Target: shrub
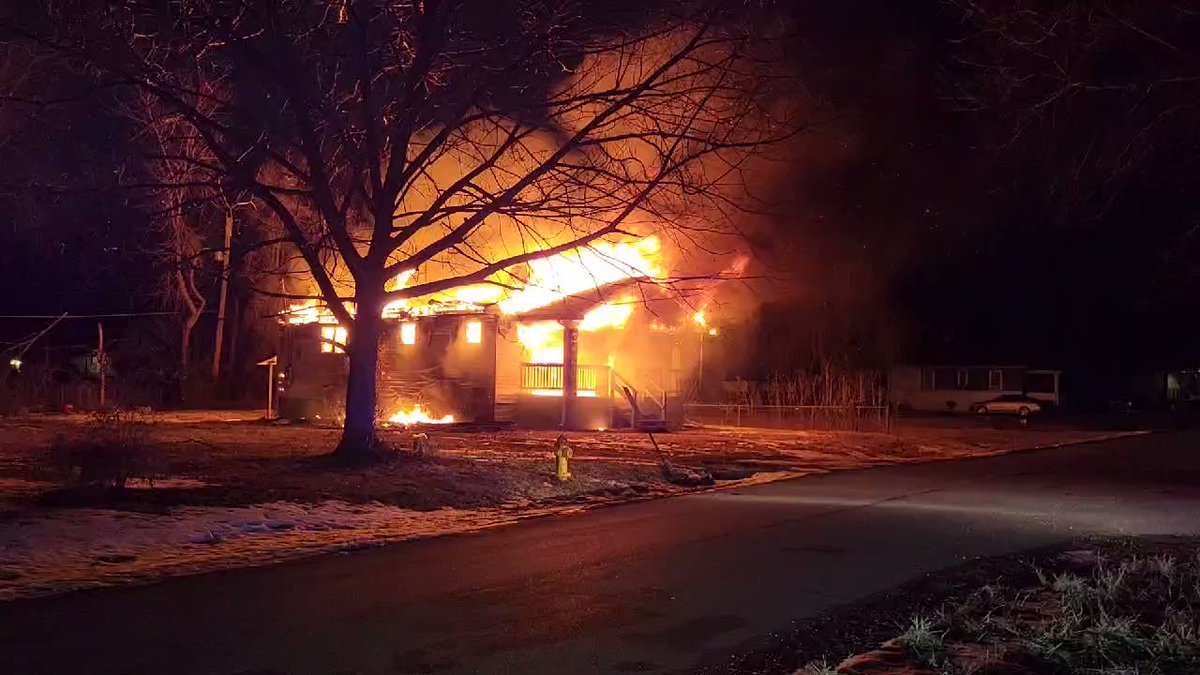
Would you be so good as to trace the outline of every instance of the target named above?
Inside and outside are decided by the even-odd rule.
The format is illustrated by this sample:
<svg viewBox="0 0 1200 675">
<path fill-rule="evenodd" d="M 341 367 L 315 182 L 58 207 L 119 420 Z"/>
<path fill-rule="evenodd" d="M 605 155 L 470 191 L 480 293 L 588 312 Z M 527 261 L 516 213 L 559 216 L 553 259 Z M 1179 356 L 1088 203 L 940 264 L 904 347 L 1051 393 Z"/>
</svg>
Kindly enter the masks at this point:
<svg viewBox="0 0 1200 675">
<path fill-rule="evenodd" d="M 51 462 L 63 480 L 73 486 L 106 489 L 123 489 L 132 478 L 150 478 L 151 455 L 150 425 L 143 414 L 116 410 L 95 414 L 79 432 L 71 434 L 60 434 L 55 438 L 50 451 Z"/>
</svg>

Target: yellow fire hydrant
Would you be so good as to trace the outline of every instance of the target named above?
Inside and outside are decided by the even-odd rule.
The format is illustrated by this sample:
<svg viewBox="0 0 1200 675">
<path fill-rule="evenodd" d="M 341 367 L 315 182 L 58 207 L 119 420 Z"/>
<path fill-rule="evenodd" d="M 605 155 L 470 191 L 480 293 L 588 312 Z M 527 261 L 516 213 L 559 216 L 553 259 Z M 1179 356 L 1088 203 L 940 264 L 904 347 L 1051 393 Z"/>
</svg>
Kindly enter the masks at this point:
<svg viewBox="0 0 1200 675">
<path fill-rule="evenodd" d="M 572 476 L 569 470 L 568 459 L 572 457 L 572 450 L 568 444 L 565 434 L 560 434 L 555 443 L 554 450 L 554 456 L 556 460 L 556 476 L 559 481 L 563 482 L 571 480 Z"/>
</svg>

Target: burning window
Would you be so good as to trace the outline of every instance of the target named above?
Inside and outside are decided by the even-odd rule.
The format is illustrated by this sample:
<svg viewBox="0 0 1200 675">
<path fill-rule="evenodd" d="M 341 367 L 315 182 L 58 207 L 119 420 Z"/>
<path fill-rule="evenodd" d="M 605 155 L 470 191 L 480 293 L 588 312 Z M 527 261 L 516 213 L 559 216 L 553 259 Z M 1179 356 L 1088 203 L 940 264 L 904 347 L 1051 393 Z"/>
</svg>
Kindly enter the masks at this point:
<svg viewBox="0 0 1200 675">
<path fill-rule="evenodd" d="M 344 348 L 347 338 L 347 329 L 335 326 L 326 326 L 321 328 L 321 353 L 344 353 Z"/>
<path fill-rule="evenodd" d="M 478 320 L 471 320 L 466 323 L 466 341 L 471 344 L 480 344 L 482 341 L 482 323 Z"/>
<path fill-rule="evenodd" d="M 415 345 L 416 341 L 416 323 L 402 323 L 400 331 L 400 335 L 402 344 L 407 345 Z"/>
</svg>

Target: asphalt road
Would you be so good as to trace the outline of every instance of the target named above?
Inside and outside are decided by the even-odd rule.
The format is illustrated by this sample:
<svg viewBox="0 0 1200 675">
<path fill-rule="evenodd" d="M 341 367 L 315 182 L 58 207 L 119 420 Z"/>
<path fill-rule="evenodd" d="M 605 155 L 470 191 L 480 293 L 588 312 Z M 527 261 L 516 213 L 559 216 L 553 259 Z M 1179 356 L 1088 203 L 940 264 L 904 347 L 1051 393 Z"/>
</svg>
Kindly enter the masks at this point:
<svg viewBox="0 0 1200 675">
<path fill-rule="evenodd" d="M 88 592 L 48 599 L 0 604 L 0 673 L 72 674 L 465 673 L 559 674 L 676 672 L 737 650 L 787 623 L 976 556 L 1023 550 L 1088 533 L 1166 534 L 1200 533 L 1200 432 L 1150 436 L 986 459 L 845 472 L 732 491 L 708 493 L 538 521 L 472 536 L 419 541 L 272 567 L 210 574 L 145 587 Z"/>
</svg>

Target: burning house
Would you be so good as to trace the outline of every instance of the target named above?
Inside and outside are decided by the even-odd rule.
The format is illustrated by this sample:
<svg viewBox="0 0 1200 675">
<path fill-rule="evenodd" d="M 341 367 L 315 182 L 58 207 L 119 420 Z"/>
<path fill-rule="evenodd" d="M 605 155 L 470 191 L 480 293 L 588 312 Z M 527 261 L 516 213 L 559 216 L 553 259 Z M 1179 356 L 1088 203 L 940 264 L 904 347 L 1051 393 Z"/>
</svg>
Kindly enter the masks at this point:
<svg viewBox="0 0 1200 675">
<path fill-rule="evenodd" d="M 650 237 L 635 242 L 597 245 L 531 262 L 522 286 L 492 284 L 464 286 L 436 296 L 399 301 L 385 307 L 386 331 L 381 345 L 378 385 L 381 424 L 512 422 L 527 428 L 567 428 L 670 427 L 681 423 L 683 393 L 695 327 L 689 310 L 661 282 L 658 239 Z M 283 418 L 337 418 L 342 411 L 347 373 L 346 332 L 324 308 L 312 302 L 292 307 L 285 318 L 279 358 L 279 412 Z M 402 273 L 395 284 L 407 284 L 413 273 Z"/>
</svg>

